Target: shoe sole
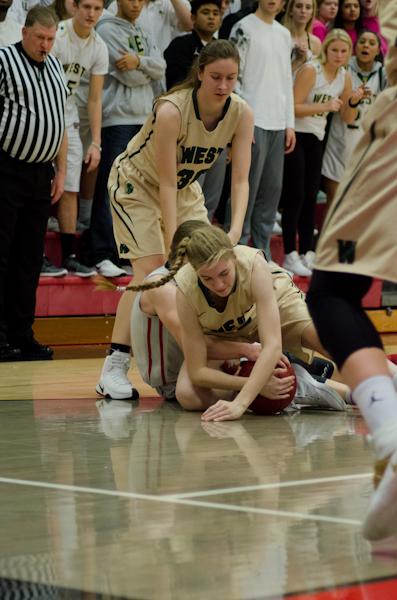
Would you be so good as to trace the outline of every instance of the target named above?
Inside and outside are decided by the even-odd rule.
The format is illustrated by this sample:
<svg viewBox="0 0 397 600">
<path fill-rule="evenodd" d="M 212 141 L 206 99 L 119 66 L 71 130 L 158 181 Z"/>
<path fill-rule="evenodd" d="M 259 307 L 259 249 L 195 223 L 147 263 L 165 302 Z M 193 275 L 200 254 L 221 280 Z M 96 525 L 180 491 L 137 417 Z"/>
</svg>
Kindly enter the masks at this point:
<svg viewBox="0 0 397 600">
<path fill-rule="evenodd" d="M 370 541 L 376 541 L 390 537 L 397 534 L 397 451 L 391 458 L 375 462 L 375 475 L 374 480 L 375 486 L 380 478 L 381 480 L 379 484 L 374 491 L 370 501 L 370 504 L 363 525 L 363 536 Z"/>
<path fill-rule="evenodd" d="M 327 398 L 328 405 L 323 407 L 322 403 L 318 405 L 306 403 L 306 406 L 323 410 L 331 410 L 341 412 L 345 412 L 348 406 L 335 390 L 326 384 L 323 384 L 314 379 L 306 369 L 300 365 L 294 363 L 293 366 L 296 376 L 301 378 L 309 383 L 314 387 L 322 391 L 322 395 L 327 394 Z M 297 404 L 301 404 L 305 405 L 305 397 L 301 397 L 295 396 L 294 400 Z M 299 398 L 301 398 L 303 402 L 299 402 Z"/>
<path fill-rule="evenodd" d="M 104 388 L 99 384 L 97 384 L 95 389 L 98 394 L 106 399 L 111 400 L 136 400 L 139 398 L 139 394 L 137 390 L 134 388 L 132 388 L 132 395 L 128 396 L 121 396 L 117 395 L 117 397 L 114 395 L 112 396 L 106 392 Z"/>
</svg>

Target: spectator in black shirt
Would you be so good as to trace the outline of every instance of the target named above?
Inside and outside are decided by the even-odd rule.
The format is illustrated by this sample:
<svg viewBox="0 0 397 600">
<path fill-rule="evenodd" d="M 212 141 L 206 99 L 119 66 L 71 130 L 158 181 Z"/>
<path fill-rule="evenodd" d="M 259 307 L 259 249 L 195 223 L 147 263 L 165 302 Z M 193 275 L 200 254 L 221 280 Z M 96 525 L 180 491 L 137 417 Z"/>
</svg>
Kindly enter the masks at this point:
<svg viewBox="0 0 397 600">
<path fill-rule="evenodd" d="M 193 25 L 193 29 L 192 33 L 178 37 L 172 40 L 168 47 L 164 52 L 164 57 L 167 63 L 166 74 L 166 79 L 167 89 L 169 89 L 186 78 L 191 66 L 203 47 L 214 38 L 214 34 L 218 31 L 221 23 L 221 0 L 192 0 L 191 5 L 191 14 Z"/>
</svg>

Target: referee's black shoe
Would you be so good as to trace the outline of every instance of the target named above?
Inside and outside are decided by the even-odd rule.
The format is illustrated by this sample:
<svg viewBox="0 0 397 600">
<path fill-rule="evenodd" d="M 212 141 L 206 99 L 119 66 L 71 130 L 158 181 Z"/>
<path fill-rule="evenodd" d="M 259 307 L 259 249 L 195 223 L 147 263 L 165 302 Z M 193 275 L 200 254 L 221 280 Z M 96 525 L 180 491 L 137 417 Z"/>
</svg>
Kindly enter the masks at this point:
<svg viewBox="0 0 397 600">
<path fill-rule="evenodd" d="M 33 339 L 23 340 L 12 344 L 13 349 L 19 351 L 19 361 L 51 360 L 53 357 L 53 349 L 48 346 L 40 344 L 36 339 L 32 338 Z"/>
<path fill-rule="evenodd" d="M 20 349 L 11 347 L 9 344 L 0 344 L 0 362 L 11 362 L 20 360 L 21 353 Z"/>
</svg>

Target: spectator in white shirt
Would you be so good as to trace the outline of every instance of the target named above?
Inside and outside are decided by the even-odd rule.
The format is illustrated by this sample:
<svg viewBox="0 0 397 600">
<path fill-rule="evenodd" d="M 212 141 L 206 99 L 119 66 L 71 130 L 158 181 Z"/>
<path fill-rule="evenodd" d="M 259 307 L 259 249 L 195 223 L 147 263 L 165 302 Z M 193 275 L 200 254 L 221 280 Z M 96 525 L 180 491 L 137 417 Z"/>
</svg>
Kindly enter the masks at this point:
<svg viewBox="0 0 397 600">
<path fill-rule="evenodd" d="M 9 14 L 9 10 L 13 3 L 13 0 L 0 0 L 0 47 L 10 45 L 21 41 L 22 37 L 22 25 L 16 22 L 14 18 Z"/>
<path fill-rule="evenodd" d="M 254 113 L 255 125 L 249 182 L 250 189 L 248 206 L 241 239 L 241 243 L 246 244 L 251 239 L 254 246 L 263 250 L 270 260 L 270 240 L 281 193 L 284 158 L 284 153 L 292 152 L 295 145 L 293 88 L 290 56 L 292 45 L 290 32 L 274 19 L 283 6 L 282 0 L 260 0 L 257 10 L 236 23 L 232 30 L 230 38 L 237 44 L 241 59 L 239 83 L 236 91 L 252 106 Z"/>
</svg>

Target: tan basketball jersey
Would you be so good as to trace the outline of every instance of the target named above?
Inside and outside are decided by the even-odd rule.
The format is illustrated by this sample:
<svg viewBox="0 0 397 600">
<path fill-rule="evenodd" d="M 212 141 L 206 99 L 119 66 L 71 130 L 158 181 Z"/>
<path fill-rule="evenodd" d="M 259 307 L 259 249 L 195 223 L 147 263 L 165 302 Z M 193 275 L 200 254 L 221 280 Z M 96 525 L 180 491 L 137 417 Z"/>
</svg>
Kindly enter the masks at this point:
<svg viewBox="0 0 397 600">
<path fill-rule="evenodd" d="M 363 125 L 363 135 L 354 152 L 347 169 L 339 185 L 338 191 L 329 211 L 317 249 L 315 268 L 321 270 L 361 274 L 397 282 L 397 246 L 396 242 L 397 220 L 397 179 L 396 174 L 397 152 L 397 51 L 395 43 L 397 31 L 397 2 L 393 0 L 380 0 L 379 4 L 382 33 L 387 39 L 389 47 L 386 63 L 389 84 L 394 85 L 380 94 L 373 106 L 366 115 Z"/>
<path fill-rule="evenodd" d="M 176 283 L 197 315 L 204 334 L 217 336 L 233 340 L 253 342 L 259 340 L 257 328 L 257 317 L 256 304 L 252 296 L 251 286 L 252 272 L 256 256 L 261 250 L 245 246 L 236 246 L 234 250 L 237 258 L 236 267 L 236 283 L 234 291 L 230 295 L 226 306 L 223 312 L 211 307 L 205 294 L 205 288 L 200 283 L 196 273 L 191 265 L 185 265 L 175 276 Z M 308 354 L 302 347 L 302 335 L 307 326 L 312 322 L 302 293 L 295 285 L 286 271 L 277 265 L 271 263 L 270 268 L 273 288 L 280 315 L 283 350 L 291 352 L 304 360 L 308 360 Z"/>
<path fill-rule="evenodd" d="M 183 292 L 187 300 L 196 312 L 204 334 L 241 338 L 254 341 L 257 339 L 257 324 L 256 305 L 251 292 L 251 277 L 255 259 L 260 250 L 245 246 L 236 246 L 234 250 L 237 258 L 236 267 L 236 286 L 229 296 L 225 309 L 221 312 L 210 306 L 204 292 L 205 288 L 201 285 L 196 272 L 189 263 L 179 270 L 175 277 L 178 288 Z"/>
<path fill-rule="evenodd" d="M 161 101 L 168 101 L 175 105 L 181 114 L 181 123 L 180 134 L 177 141 L 177 184 L 178 190 L 182 190 L 196 181 L 200 174 L 208 170 L 216 160 L 221 152 L 232 140 L 240 119 L 243 109 L 247 103 L 234 93 L 229 97 L 224 108 L 223 116 L 213 131 L 208 131 L 200 118 L 195 90 L 190 88 L 178 91 L 164 97 L 160 97 L 155 104 L 153 112 L 148 118 L 140 131 L 129 143 L 125 152 L 118 156 L 115 163 L 121 176 L 128 180 L 130 173 L 135 169 L 139 171 L 148 183 L 158 186 L 159 182 L 155 163 L 154 152 L 153 135 L 156 117 L 156 108 Z"/>
<path fill-rule="evenodd" d="M 205 288 L 201 285 L 196 272 L 190 264 L 185 265 L 176 275 L 175 279 L 178 287 L 184 294 L 187 300 L 196 312 L 204 334 L 251 341 L 257 341 L 257 324 L 256 305 L 251 292 L 251 281 L 252 271 L 255 259 L 260 250 L 245 246 L 236 246 L 234 250 L 237 258 L 236 267 L 236 285 L 229 297 L 225 308 L 222 312 L 210 306 L 204 292 Z"/>
<path fill-rule="evenodd" d="M 348 167 L 339 185 L 338 192 L 329 210 L 317 248 L 315 268 L 320 270 L 342 272 L 366 275 L 397 282 L 397 246 L 396 242 L 397 222 L 397 179 L 396 175 L 397 153 L 397 88 L 393 87 L 380 94 L 372 108 L 368 112 L 364 120 L 364 133 L 353 154 Z"/>
</svg>

